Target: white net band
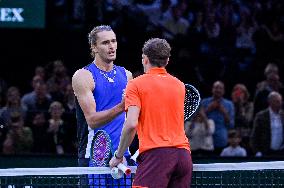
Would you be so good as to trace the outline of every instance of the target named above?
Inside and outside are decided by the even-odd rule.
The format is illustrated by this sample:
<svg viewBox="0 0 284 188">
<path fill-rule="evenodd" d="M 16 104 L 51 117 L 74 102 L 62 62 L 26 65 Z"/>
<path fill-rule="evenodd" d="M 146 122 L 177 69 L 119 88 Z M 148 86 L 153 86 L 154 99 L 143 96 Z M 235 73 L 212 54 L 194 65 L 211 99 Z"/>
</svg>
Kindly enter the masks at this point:
<svg viewBox="0 0 284 188">
<path fill-rule="evenodd" d="M 111 169 L 107 167 L 61 167 L 59 168 L 16 168 L 4 169 L 0 169 L 0 176 L 16 176 L 47 175 L 72 175 L 95 174 L 111 174 Z M 243 171 L 254 170 L 273 170 L 284 169 L 284 161 L 275 161 L 271 162 L 253 162 L 231 163 L 222 163 L 200 164 L 193 164 L 193 171 L 197 172 L 200 171 L 235 171 L 239 170 Z M 137 167 L 133 166 L 130 166 L 131 172 L 135 173 Z"/>
</svg>

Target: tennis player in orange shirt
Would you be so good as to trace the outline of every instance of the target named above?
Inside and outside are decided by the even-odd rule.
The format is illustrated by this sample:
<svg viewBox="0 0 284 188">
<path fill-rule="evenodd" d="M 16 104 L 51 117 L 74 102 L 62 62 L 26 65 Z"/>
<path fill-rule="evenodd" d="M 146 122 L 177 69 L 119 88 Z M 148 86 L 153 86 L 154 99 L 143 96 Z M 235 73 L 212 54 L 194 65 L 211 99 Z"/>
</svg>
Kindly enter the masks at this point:
<svg viewBox="0 0 284 188">
<path fill-rule="evenodd" d="M 137 159 L 138 167 L 133 183 L 133 187 L 144 187 L 153 188 L 162 187 L 188 188 L 191 182 L 192 170 L 192 162 L 189 143 L 184 130 L 184 111 L 185 87 L 184 83 L 168 73 L 165 68 L 169 61 L 171 47 L 165 39 L 154 38 L 147 41 L 144 45 L 142 51 L 142 62 L 145 74 L 142 75 L 130 81 L 126 87 L 125 108 L 127 112 L 127 118 L 124 124 L 118 148 L 110 162 L 110 167 L 114 167 L 123 161 L 123 156 L 124 152 L 131 143 L 137 130 L 139 141 L 139 155 Z"/>
</svg>

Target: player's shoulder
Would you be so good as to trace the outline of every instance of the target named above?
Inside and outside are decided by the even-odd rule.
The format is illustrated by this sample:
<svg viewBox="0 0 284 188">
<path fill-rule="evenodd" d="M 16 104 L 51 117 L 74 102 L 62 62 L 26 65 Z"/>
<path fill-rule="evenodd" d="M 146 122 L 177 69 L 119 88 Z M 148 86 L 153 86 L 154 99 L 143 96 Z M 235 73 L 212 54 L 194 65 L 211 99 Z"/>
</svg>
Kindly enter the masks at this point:
<svg viewBox="0 0 284 188">
<path fill-rule="evenodd" d="M 132 78 L 134 79 L 130 81 L 133 82 L 139 82 L 137 83 L 142 82 L 146 82 L 145 78 L 146 78 L 150 75 L 146 74 L 142 74 L 142 75 L 137 76 L 134 78 Z"/>
<path fill-rule="evenodd" d="M 93 79 L 92 74 L 91 72 L 83 68 L 81 69 L 79 69 L 73 74 L 72 79 L 72 86 L 75 93 L 86 89 L 88 88 L 92 90 L 94 89 L 94 87 L 95 83 Z"/>
<path fill-rule="evenodd" d="M 126 69 L 125 70 L 126 74 L 128 75 L 132 75 L 132 72 Z"/>
<path fill-rule="evenodd" d="M 92 73 L 88 70 L 83 68 L 76 70 L 72 77 L 73 78 L 83 77 L 87 75 L 90 75 Z"/>
<path fill-rule="evenodd" d="M 88 81 L 88 79 L 92 79 L 92 75 L 90 71 L 86 69 L 82 68 L 80 69 L 79 69 L 76 71 L 75 72 L 72 77 L 72 82 L 83 81 L 87 79 Z"/>
<path fill-rule="evenodd" d="M 127 77 L 128 81 L 132 79 L 133 79 L 133 77 L 132 72 L 128 70 L 124 67 L 117 65 L 115 65 L 118 70 L 124 71 Z"/>
<path fill-rule="evenodd" d="M 173 80 L 174 80 L 180 84 L 183 84 L 184 86 L 184 84 L 180 79 L 173 75 L 169 73 L 167 73 L 168 76 Z"/>
<path fill-rule="evenodd" d="M 125 69 L 126 75 L 128 79 L 128 81 L 133 79 L 133 75 L 132 74 L 129 70 Z"/>
</svg>

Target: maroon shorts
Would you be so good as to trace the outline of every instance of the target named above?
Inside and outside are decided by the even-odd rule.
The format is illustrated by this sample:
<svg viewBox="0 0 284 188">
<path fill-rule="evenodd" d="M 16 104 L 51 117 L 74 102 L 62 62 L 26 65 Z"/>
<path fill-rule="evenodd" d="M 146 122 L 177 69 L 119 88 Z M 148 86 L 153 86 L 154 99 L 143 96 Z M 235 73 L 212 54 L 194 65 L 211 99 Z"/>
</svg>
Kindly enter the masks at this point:
<svg viewBox="0 0 284 188">
<path fill-rule="evenodd" d="M 193 166 L 190 152 L 188 150 L 184 149 L 169 147 L 163 148 L 157 148 L 146 151 L 139 155 L 137 159 L 138 165 L 137 171 L 134 179 L 133 186 L 135 188 L 141 187 L 150 188 L 167 188 L 165 187 L 172 188 L 186 188 L 190 187 L 191 182 L 192 170 Z"/>
</svg>

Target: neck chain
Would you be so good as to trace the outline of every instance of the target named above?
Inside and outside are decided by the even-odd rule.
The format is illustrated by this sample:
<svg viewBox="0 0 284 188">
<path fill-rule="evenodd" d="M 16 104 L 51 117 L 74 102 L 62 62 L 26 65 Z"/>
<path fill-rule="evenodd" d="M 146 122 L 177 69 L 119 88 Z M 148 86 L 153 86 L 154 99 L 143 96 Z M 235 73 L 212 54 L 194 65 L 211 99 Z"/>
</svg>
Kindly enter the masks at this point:
<svg viewBox="0 0 284 188">
<path fill-rule="evenodd" d="M 111 74 L 113 71 L 113 77 L 112 78 L 108 76 L 107 72 L 104 72 L 100 70 L 100 74 L 104 76 L 108 81 L 109 82 L 113 83 L 116 75 L 116 71 L 114 66 L 113 69 L 113 70 L 109 72 Z"/>
</svg>

